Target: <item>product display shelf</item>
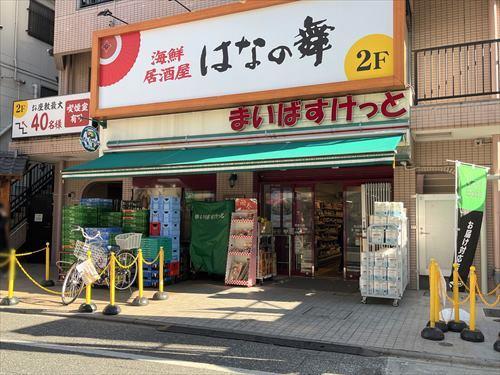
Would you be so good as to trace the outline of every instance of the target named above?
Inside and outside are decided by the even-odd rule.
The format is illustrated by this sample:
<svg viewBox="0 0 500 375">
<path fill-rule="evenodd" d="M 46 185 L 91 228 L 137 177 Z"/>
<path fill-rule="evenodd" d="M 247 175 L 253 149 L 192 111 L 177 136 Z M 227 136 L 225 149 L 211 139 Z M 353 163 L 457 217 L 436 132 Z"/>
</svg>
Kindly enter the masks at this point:
<svg viewBox="0 0 500 375">
<path fill-rule="evenodd" d="M 362 303 L 366 303 L 368 297 L 379 298 L 393 299 L 393 306 L 398 306 L 409 281 L 408 258 L 408 221 L 406 217 L 401 217 L 392 221 L 399 221 L 399 223 L 375 224 L 369 225 L 367 231 L 369 250 L 361 252 L 361 266 L 360 289 L 362 297 Z M 362 286 L 362 278 L 365 273 L 368 279 L 366 286 Z M 387 235 L 387 232 L 391 232 L 391 241 Z M 377 287 L 378 282 L 382 287 Z M 383 287 L 384 283 L 388 286 Z"/>
<path fill-rule="evenodd" d="M 263 234 L 261 233 L 258 238 L 257 245 L 258 243 L 257 256 L 257 280 L 262 284 L 264 280 L 269 279 L 276 276 L 276 255 L 274 249 L 274 238 L 272 234 Z"/>
<path fill-rule="evenodd" d="M 229 241 L 225 281 L 226 285 L 232 285 L 245 286 L 249 287 L 255 285 L 256 280 L 257 248 L 257 215 L 255 211 L 236 211 L 232 215 Z"/>
<path fill-rule="evenodd" d="M 316 202 L 315 220 L 316 250 L 318 254 L 317 260 L 318 266 L 324 265 L 329 263 L 335 259 L 341 256 L 342 249 L 341 244 L 343 225 L 343 208 L 341 203 L 328 203 L 320 201 Z"/>
</svg>

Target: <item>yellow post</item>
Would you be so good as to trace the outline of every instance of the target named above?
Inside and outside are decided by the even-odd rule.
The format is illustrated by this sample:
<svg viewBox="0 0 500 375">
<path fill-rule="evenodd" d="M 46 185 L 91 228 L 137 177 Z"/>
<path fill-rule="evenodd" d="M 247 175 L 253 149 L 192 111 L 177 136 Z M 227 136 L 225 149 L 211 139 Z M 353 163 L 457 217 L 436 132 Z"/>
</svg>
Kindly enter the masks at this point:
<svg viewBox="0 0 500 375">
<path fill-rule="evenodd" d="M 159 290 L 154 294 L 153 299 L 158 300 L 166 300 L 168 297 L 167 293 L 164 290 L 164 251 L 163 247 L 160 247 L 159 262 Z"/>
<path fill-rule="evenodd" d="M 111 251 L 110 268 L 110 305 L 114 306 L 115 304 L 115 253 Z"/>
<path fill-rule="evenodd" d="M 4 297 L 0 302 L 1 305 L 14 305 L 18 303 L 18 299 L 14 295 L 14 282 L 15 278 L 16 256 L 16 250 L 11 248 L 9 258 L 9 264 L 8 287 L 8 292 L 7 297 Z"/>
<path fill-rule="evenodd" d="M 86 298 L 85 302 L 86 304 L 90 304 L 91 302 L 91 289 L 92 285 L 90 283 L 86 285 Z M 87 251 L 87 257 L 88 261 L 92 262 L 91 254 L 91 250 Z"/>
<path fill-rule="evenodd" d="M 471 265 L 470 270 L 469 281 L 470 312 L 470 316 L 469 329 L 466 328 L 461 331 L 460 335 L 463 340 L 473 342 L 484 342 L 484 336 L 482 332 L 478 328 L 477 330 L 475 325 L 476 311 L 476 293 L 477 277 L 475 271 L 475 267 Z"/>
<path fill-rule="evenodd" d="M 458 267 L 459 267 L 457 263 L 453 263 L 453 295 L 454 315 L 454 319 L 456 323 L 460 320 L 459 311 L 459 298 L 458 271 Z"/>
<path fill-rule="evenodd" d="M 470 321 L 469 326 L 471 331 L 474 331 L 475 329 L 476 305 L 475 307 L 476 301 L 476 289 L 477 277 L 475 273 L 475 266 L 471 266 L 470 269 L 470 287 L 469 285 L 470 291 L 469 290 L 470 296 Z"/>
<path fill-rule="evenodd" d="M 434 259 L 430 259 L 429 270 L 429 281 L 430 303 L 430 321 L 429 326 L 432 328 L 436 327 L 435 326 L 435 298 L 434 293 L 435 295 L 434 284 Z"/>
<path fill-rule="evenodd" d="M 45 279 L 46 281 L 50 280 L 50 251 L 49 242 L 46 243 L 45 252 Z"/>
<path fill-rule="evenodd" d="M 434 295 L 435 301 L 434 305 L 435 313 L 435 321 L 438 322 L 440 321 L 440 314 L 441 308 L 439 292 L 440 275 L 439 268 L 437 262 L 434 262 L 434 285 L 435 291 Z"/>
<path fill-rule="evenodd" d="M 88 284 L 86 285 L 85 298 L 85 303 L 81 304 L 79 308 L 79 312 L 87 313 L 91 313 L 95 311 L 96 311 L 97 308 L 95 304 L 91 302 L 91 294 L 92 284 Z M 87 251 L 87 260 L 91 262 L 92 262 L 91 251 Z"/>
<path fill-rule="evenodd" d="M 142 249 L 138 249 L 138 273 L 139 281 L 138 279 L 139 291 L 139 298 L 142 298 L 143 296 L 143 287 L 144 289 L 143 282 L 143 262 Z"/>
<path fill-rule="evenodd" d="M 148 304 L 149 303 L 148 299 L 144 297 L 143 292 L 143 260 L 142 249 L 138 249 L 137 261 L 138 273 L 138 282 L 139 292 L 137 297 L 133 300 L 132 305 L 137 306 L 144 306 Z"/>
<path fill-rule="evenodd" d="M 443 331 L 441 328 L 441 322 L 436 322 L 436 311 L 438 315 L 439 313 L 438 307 L 436 304 L 436 294 L 438 293 L 437 286 L 437 282 L 438 266 L 434 259 L 431 259 L 429 266 L 429 274 L 430 306 L 430 319 L 428 325 L 421 332 L 421 337 L 425 339 L 436 341 L 440 341 L 444 339 Z"/>
<path fill-rule="evenodd" d="M 164 292 L 164 252 L 163 247 L 160 247 L 159 264 L 159 292 L 162 293 Z"/>
<path fill-rule="evenodd" d="M 110 298 L 110 302 L 103 311 L 103 315 L 116 315 L 120 313 L 120 307 L 115 305 L 115 253 L 111 251 L 110 255 L 109 272 L 110 273 L 109 278 Z"/>
<path fill-rule="evenodd" d="M 53 286 L 56 284 L 50 278 L 50 243 L 46 241 L 45 250 L 45 277 L 43 281 L 42 279 L 41 285 L 47 287 Z"/>
</svg>

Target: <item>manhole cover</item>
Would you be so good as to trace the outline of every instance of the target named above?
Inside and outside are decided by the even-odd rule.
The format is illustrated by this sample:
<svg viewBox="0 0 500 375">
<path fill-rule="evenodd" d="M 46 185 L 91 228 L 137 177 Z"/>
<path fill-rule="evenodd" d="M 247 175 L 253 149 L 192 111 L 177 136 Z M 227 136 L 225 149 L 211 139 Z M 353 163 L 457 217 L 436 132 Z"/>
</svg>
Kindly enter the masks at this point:
<svg viewBox="0 0 500 375">
<path fill-rule="evenodd" d="M 453 346 L 453 344 L 446 342 L 443 342 L 439 343 L 439 345 L 447 347 L 449 347 Z"/>
<path fill-rule="evenodd" d="M 486 317 L 496 318 L 500 318 L 500 309 L 495 309 L 485 308 L 483 309 Z"/>
</svg>

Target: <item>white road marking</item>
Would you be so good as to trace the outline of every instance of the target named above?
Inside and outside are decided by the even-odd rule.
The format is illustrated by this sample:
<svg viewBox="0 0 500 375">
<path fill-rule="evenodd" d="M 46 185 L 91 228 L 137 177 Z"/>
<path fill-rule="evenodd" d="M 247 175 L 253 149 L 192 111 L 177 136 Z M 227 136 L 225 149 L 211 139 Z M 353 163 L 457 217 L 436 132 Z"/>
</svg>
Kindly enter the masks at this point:
<svg viewBox="0 0 500 375">
<path fill-rule="evenodd" d="M 119 358 L 177 366 L 215 371 L 234 374 L 265 375 L 278 375 L 271 372 L 267 372 L 231 367 L 215 365 L 209 363 L 193 362 L 180 360 L 164 359 L 155 357 L 140 355 L 124 352 L 119 352 L 106 349 L 99 349 L 87 347 L 83 345 L 77 347 L 73 346 L 31 341 L 2 339 L 1 338 L 0 343 L 8 343 L 20 345 L 36 347 L 48 349 L 52 349 L 69 352 L 81 353 Z"/>
</svg>

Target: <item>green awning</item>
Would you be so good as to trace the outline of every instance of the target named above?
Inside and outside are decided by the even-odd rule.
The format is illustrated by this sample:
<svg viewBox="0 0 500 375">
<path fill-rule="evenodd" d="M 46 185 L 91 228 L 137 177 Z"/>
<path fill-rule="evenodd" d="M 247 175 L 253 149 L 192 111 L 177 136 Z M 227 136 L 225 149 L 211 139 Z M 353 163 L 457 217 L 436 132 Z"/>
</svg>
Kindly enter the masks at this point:
<svg viewBox="0 0 500 375">
<path fill-rule="evenodd" d="M 284 169 L 292 169 L 353 166 L 358 165 L 389 164 L 393 162 L 397 146 L 401 139 L 401 134 L 379 137 L 369 137 L 331 140 L 276 143 L 234 146 L 226 146 L 169 150 L 122 152 L 110 152 L 97 159 L 75 166 L 70 167 L 63 171 L 63 178 L 123 177 L 128 176 L 162 175 L 203 173 Z"/>
</svg>

